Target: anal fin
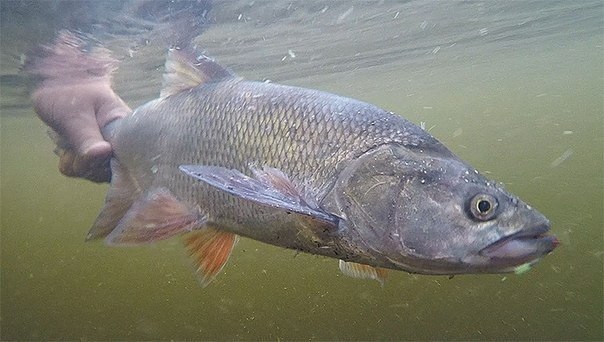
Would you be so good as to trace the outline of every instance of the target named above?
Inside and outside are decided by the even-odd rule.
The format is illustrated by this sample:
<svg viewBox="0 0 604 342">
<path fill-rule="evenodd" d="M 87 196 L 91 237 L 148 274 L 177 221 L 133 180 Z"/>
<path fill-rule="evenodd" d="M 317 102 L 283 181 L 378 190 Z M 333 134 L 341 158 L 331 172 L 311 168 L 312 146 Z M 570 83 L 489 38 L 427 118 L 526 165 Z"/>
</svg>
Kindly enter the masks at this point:
<svg viewBox="0 0 604 342">
<path fill-rule="evenodd" d="M 339 268 L 343 274 L 354 278 L 365 279 L 370 279 L 377 280 L 383 286 L 384 282 L 388 275 L 388 271 L 387 269 L 375 267 L 368 265 L 352 262 L 347 262 L 339 259 Z"/>
<path fill-rule="evenodd" d="M 107 237 L 107 243 L 114 245 L 135 245 L 147 243 L 165 239 L 181 233 L 188 232 L 201 227 L 205 222 L 205 217 L 185 203 L 180 201 L 166 188 L 155 188 L 137 199 L 121 220 L 117 226 Z"/>
<path fill-rule="evenodd" d="M 223 268 L 227 261 L 235 244 L 239 237 L 235 234 L 219 230 L 208 224 L 206 228 L 193 232 L 186 237 L 184 243 L 190 255 L 193 259 L 197 274 L 199 275 L 200 282 L 203 287 L 207 286 Z"/>
</svg>

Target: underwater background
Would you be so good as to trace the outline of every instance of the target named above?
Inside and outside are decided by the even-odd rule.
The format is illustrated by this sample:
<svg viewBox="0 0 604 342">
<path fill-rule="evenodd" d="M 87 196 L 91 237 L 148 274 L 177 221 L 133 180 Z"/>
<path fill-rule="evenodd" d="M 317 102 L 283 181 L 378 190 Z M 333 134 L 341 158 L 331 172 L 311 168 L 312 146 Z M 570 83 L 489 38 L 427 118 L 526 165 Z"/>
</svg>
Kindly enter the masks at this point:
<svg viewBox="0 0 604 342">
<path fill-rule="evenodd" d="M 244 1 L 99 1 L 0 1 L 0 248 L 0 340 L 168 340 L 420 340 L 424 339 L 521 340 L 603 340 L 604 290 L 604 4 L 600 1 Z M 340 274 L 336 259 L 303 254 L 241 238 L 225 268 L 208 288 L 200 288 L 179 238 L 143 247 L 113 249 L 100 242 L 83 243 L 86 233 L 101 208 L 108 185 L 63 177 L 57 170 L 57 159 L 44 125 L 35 115 L 27 93 L 32 81 L 19 70 L 26 53 L 36 45 L 51 42 L 58 30 L 67 28 L 93 34 L 122 61 L 114 79 L 115 89 L 133 108 L 158 96 L 166 48 L 173 43 L 168 27 L 183 16 L 201 23 L 196 41 L 210 56 L 245 78 L 320 89 L 372 103 L 422 125 L 459 156 L 546 215 L 562 244 L 528 273 L 497 275 L 424 276 L 392 271 L 383 288 L 375 281 L 353 279 Z"/>
</svg>

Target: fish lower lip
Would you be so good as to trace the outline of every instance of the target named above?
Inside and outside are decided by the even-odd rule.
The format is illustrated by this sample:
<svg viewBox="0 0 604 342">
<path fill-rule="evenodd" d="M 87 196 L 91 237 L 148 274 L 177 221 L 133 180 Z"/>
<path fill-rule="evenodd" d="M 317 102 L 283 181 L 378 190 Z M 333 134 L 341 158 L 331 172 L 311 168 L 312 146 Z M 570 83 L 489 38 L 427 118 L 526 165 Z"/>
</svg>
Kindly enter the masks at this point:
<svg viewBox="0 0 604 342">
<path fill-rule="evenodd" d="M 506 264 L 513 265 L 525 263 L 531 261 L 551 252 L 559 243 L 556 237 L 551 235 L 546 234 L 549 229 L 549 225 L 542 225 L 525 231 L 519 232 L 503 238 L 481 250 L 480 254 L 489 258 L 501 261 Z"/>
</svg>

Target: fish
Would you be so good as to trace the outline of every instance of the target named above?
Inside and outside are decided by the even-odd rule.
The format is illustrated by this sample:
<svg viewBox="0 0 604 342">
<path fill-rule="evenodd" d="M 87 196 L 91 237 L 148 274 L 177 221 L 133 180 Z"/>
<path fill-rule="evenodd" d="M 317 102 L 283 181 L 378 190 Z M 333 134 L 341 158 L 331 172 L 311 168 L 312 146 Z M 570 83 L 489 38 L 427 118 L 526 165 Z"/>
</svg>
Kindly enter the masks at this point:
<svg viewBox="0 0 604 342">
<path fill-rule="evenodd" d="M 201 285 L 206 286 L 221 272 L 240 236 L 289 249 L 337 259 L 341 272 L 352 277 L 385 281 L 389 269 L 431 275 L 505 273 L 527 269 L 555 249 L 559 241 L 549 233 L 551 225 L 545 216 L 503 188 L 501 183 L 488 179 L 423 129 L 399 115 L 365 102 L 321 91 L 265 82 L 247 81 L 193 48 L 168 50 L 160 96 L 134 109 L 130 116 L 113 121 L 103 128 L 103 137 L 112 144 L 111 179 L 104 206 L 86 237 L 87 241 L 102 239 L 110 246 L 137 246 L 180 236 L 193 261 Z"/>
</svg>

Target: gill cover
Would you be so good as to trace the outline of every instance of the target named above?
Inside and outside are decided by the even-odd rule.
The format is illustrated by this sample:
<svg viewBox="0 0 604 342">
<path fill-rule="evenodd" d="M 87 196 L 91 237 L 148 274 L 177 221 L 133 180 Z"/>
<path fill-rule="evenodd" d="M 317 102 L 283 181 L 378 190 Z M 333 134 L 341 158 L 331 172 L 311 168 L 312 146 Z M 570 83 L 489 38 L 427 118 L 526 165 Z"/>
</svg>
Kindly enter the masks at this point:
<svg viewBox="0 0 604 342">
<path fill-rule="evenodd" d="M 403 205 L 401 195 L 402 191 L 408 184 L 408 179 L 405 175 L 404 169 L 409 167 L 409 161 L 405 161 L 397 151 L 400 147 L 399 145 L 391 144 L 380 146 L 364 154 L 353 161 L 343 170 L 333 188 L 321 204 L 329 211 L 344 218 L 347 226 L 355 231 L 367 246 L 372 250 L 398 249 L 398 237 L 395 229 L 397 213 Z"/>
<path fill-rule="evenodd" d="M 397 144 L 385 144 L 367 152 L 351 162 L 340 175 L 337 182 L 322 204 L 325 209 L 344 218 L 347 227 L 355 232 L 369 253 L 381 260 L 380 264 L 393 268 L 404 269 L 410 272 L 441 274 L 457 273 L 466 267 L 458 262 L 467 256 L 477 254 L 483 246 L 484 235 L 491 233 L 491 222 L 474 222 L 466 214 L 465 202 L 469 193 L 480 191 L 480 186 L 476 186 L 462 176 L 469 167 L 448 151 L 437 146 L 431 150 L 413 149 Z"/>
<path fill-rule="evenodd" d="M 358 236 L 358 243 L 364 245 L 367 253 L 379 260 L 378 265 L 424 274 L 489 273 L 508 272 L 518 265 L 537 259 L 555 248 L 556 239 L 542 236 L 550 228 L 547 219 L 494 182 L 488 180 L 455 156 L 437 148 L 428 149 L 410 148 L 396 144 L 387 144 L 367 152 L 348 164 L 339 177 L 335 185 L 321 204 L 325 209 L 344 219 L 346 226 Z"/>
</svg>

